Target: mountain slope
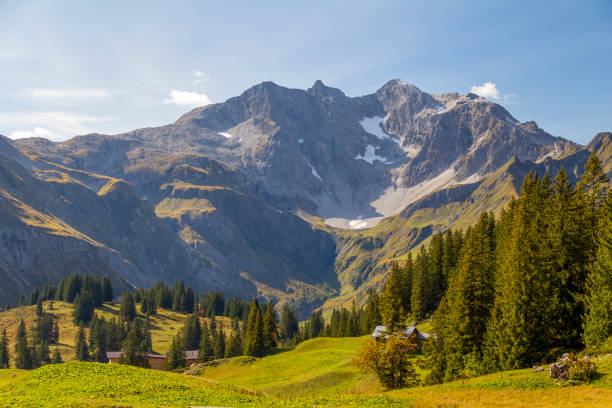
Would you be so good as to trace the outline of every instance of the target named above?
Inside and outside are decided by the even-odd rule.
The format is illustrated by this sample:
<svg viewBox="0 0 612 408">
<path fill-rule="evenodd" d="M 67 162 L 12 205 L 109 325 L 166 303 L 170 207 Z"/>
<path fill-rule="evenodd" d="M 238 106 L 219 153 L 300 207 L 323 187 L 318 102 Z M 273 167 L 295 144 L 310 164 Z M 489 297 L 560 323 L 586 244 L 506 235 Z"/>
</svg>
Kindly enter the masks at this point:
<svg viewBox="0 0 612 408">
<path fill-rule="evenodd" d="M 353 98 L 318 81 L 308 90 L 290 89 L 266 81 L 227 101 L 191 110 L 171 125 L 137 130 L 114 136 L 91 134 L 56 143 L 37 138 L 11 142 L 24 154 L 0 143 L 0 156 L 18 162 L 29 194 L 14 195 L 10 177 L 0 181 L 0 187 L 19 202 L 54 220 L 65 231 L 38 228 L 45 240 L 69 239 L 110 255 L 100 272 L 115 268 L 114 274 L 139 285 L 157 279 L 172 281 L 180 277 L 193 284 L 198 291 L 220 289 L 230 295 L 250 296 L 257 295 L 295 304 L 302 316 L 340 293 L 339 303 L 384 282 L 387 261 L 398 258 L 435 232 L 452 226 L 466 228 L 482 210 L 497 211 L 515 194 L 527 170 L 540 172 L 566 166 L 577 177 L 588 154 L 586 148 L 543 131 L 533 122 L 517 122 L 505 108 L 473 94 L 432 95 L 400 80 L 392 80 L 372 94 Z M 19 259 L 1 270 L 17 279 L 13 285 L 23 291 L 39 282 L 33 266 Z M 590 146 L 609 160 L 610 137 L 602 134 Z M 59 192 L 66 197 L 66 204 L 47 197 Z M 22 219 L 7 210 L 6 219 Z M 7 175 L 19 168 L 7 164 Z M 7 198 L 7 208 L 18 206 Z M 40 239 L 25 235 L 24 242 Z M 64 270 L 76 269 L 65 263 Z M 55 271 L 47 279 L 57 279 Z"/>
</svg>

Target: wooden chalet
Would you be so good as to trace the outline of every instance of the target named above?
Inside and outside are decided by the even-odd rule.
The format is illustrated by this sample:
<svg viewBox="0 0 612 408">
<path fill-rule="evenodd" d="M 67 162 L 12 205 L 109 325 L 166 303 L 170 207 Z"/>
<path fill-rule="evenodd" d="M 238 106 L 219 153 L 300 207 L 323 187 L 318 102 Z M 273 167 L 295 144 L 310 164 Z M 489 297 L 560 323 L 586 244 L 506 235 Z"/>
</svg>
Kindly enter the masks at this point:
<svg viewBox="0 0 612 408">
<path fill-rule="evenodd" d="M 419 350 L 421 350 L 424 343 L 430 337 L 430 333 L 423 333 L 419 332 L 415 324 L 411 326 L 407 327 L 401 332 L 401 338 L 408 340 L 414 340 L 417 345 Z M 371 336 L 378 341 L 388 339 L 395 335 L 391 333 L 387 333 L 387 328 L 383 325 L 379 325 L 381 326 L 376 326 Z"/>
<path fill-rule="evenodd" d="M 159 370 L 163 370 L 165 365 L 166 357 L 167 356 L 153 353 L 148 353 L 147 356 L 148 362 L 151 369 Z M 197 362 L 199 357 L 199 350 L 190 350 L 185 352 L 186 367 L 189 367 Z M 106 355 L 109 363 L 118 363 L 122 353 L 121 351 L 114 351 L 112 352 L 107 352 Z"/>
</svg>

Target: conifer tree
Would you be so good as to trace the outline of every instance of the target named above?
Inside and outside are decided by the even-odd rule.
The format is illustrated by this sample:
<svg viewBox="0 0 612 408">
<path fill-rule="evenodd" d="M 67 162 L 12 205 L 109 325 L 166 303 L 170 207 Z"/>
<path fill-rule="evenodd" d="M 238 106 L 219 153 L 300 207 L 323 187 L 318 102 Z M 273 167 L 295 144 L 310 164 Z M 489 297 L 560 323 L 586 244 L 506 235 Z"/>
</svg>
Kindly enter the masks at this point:
<svg viewBox="0 0 612 408">
<path fill-rule="evenodd" d="M 185 357 L 184 340 L 183 341 L 180 331 L 173 339 L 170 349 L 167 355 L 166 365 L 166 369 L 171 370 L 184 367 L 186 363 Z"/>
<path fill-rule="evenodd" d="M 135 301 L 132 292 L 127 291 L 122 294 L 121 303 L 120 307 L 119 314 L 124 321 L 129 322 L 133 321 L 135 319 L 136 315 Z"/>
<path fill-rule="evenodd" d="M 519 200 L 512 204 L 508 212 L 510 228 L 505 239 L 500 242 L 499 265 L 498 274 L 500 280 L 490 323 L 487 331 L 486 344 L 487 366 L 508 369 L 529 366 L 544 359 L 551 345 L 550 333 L 546 329 L 555 317 L 551 312 L 550 301 L 554 296 L 555 285 L 550 285 L 549 264 L 550 260 L 542 249 L 542 245 L 546 242 L 547 224 L 547 215 L 546 210 L 550 205 L 550 181 L 546 176 L 543 180 L 534 174 L 529 174 L 524 181 Z"/>
<path fill-rule="evenodd" d="M 269 351 L 278 344 L 278 326 L 277 322 L 275 309 L 274 305 L 269 301 L 266 307 L 266 311 L 263 317 L 263 327 L 265 343 L 265 349 Z"/>
<path fill-rule="evenodd" d="M 122 352 L 119 363 L 148 368 L 149 366 L 147 355 L 150 350 L 151 343 L 148 331 L 140 319 L 135 319 L 129 326 L 128 334 L 122 344 Z"/>
<path fill-rule="evenodd" d="M 36 315 L 40 318 L 43 314 L 43 308 L 42 297 L 39 297 L 36 304 Z"/>
<path fill-rule="evenodd" d="M 427 263 L 424 258 L 426 257 L 424 247 L 422 247 L 416 259 L 413 273 L 411 299 L 411 311 L 412 319 L 419 321 L 425 317 L 427 305 L 426 296 L 426 292 L 427 286 L 425 281 L 426 277 L 426 267 Z"/>
<path fill-rule="evenodd" d="M 76 326 L 82 322 L 88 324 L 92 317 L 94 313 L 95 306 L 94 301 L 90 292 L 86 291 L 82 291 L 74 299 L 73 321 Z"/>
<path fill-rule="evenodd" d="M 290 339 L 294 337 L 298 332 L 298 322 L 296 312 L 289 305 L 285 304 L 281 310 L 280 329 L 280 335 L 281 339 Z"/>
<path fill-rule="evenodd" d="M 244 354 L 248 356 L 262 357 L 265 353 L 265 343 L 263 329 L 263 318 L 262 313 L 256 298 L 254 298 L 251 304 L 246 329 L 244 345 Z"/>
<path fill-rule="evenodd" d="M 4 328 L 2 333 L 2 337 L 0 339 L 0 369 L 3 368 L 9 368 L 10 366 L 10 358 L 8 341 L 7 337 L 6 328 Z"/>
<path fill-rule="evenodd" d="M 238 356 L 242 355 L 243 346 L 240 331 L 232 331 L 229 340 L 227 341 L 225 353 L 225 358 L 229 358 Z"/>
<path fill-rule="evenodd" d="M 15 367 L 19 369 L 32 369 L 32 362 L 30 350 L 28 343 L 27 334 L 24 320 L 21 318 L 18 328 L 15 341 Z"/>
<path fill-rule="evenodd" d="M 404 323 L 406 311 L 402 308 L 402 290 L 404 286 L 403 274 L 397 263 L 393 263 L 389 276 L 385 285 L 381 299 L 381 312 L 383 324 L 387 327 L 387 331 L 393 332 L 400 328 Z"/>
<path fill-rule="evenodd" d="M 199 346 L 201 338 L 202 332 L 199 318 L 197 314 L 193 313 L 186 319 L 184 324 L 183 331 L 183 336 L 184 346 L 186 350 L 197 350 Z"/>
<path fill-rule="evenodd" d="M 214 359 L 214 354 L 213 343 L 210 334 L 208 324 L 207 326 L 206 321 L 202 326 L 202 333 L 199 348 L 199 359 L 205 362 Z"/>
<path fill-rule="evenodd" d="M 588 278 L 588 295 L 586 299 L 587 309 L 584 324 L 584 339 L 587 346 L 596 347 L 600 345 L 612 335 L 612 193 L 609 192 L 605 203 L 601 209 L 601 213 L 597 237 L 597 251 L 594 266 Z"/>
<path fill-rule="evenodd" d="M 214 358 L 216 359 L 220 359 L 224 357 L 226 346 L 226 339 L 225 334 L 220 324 L 219 327 L 217 335 L 215 336 L 215 340 L 213 348 Z"/>
<path fill-rule="evenodd" d="M 102 280 L 102 295 L 103 301 L 108 302 L 112 302 L 114 297 L 111 282 L 109 277 L 105 276 Z"/>
<path fill-rule="evenodd" d="M 608 190 L 608 185 L 609 179 L 601 167 L 601 163 L 596 154 L 592 153 L 588 159 L 579 185 L 585 190 L 585 198 L 587 209 L 587 216 L 590 222 L 591 228 L 591 236 L 594 242 L 596 238 L 596 229 L 598 225 L 597 218 L 597 210 L 602 205 L 606 198 L 606 194 Z"/>
<path fill-rule="evenodd" d="M 75 359 L 79 361 L 89 361 L 90 358 L 89 353 L 88 345 L 86 340 L 84 328 L 83 324 L 81 323 L 78 330 L 75 340 L 76 348 L 75 355 Z"/>
<path fill-rule="evenodd" d="M 484 212 L 480 218 L 479 223 L 466 234 L 464 250 L 458 263 L 457 270 L 451 279 L 446 297 L 445 309 L 436 313 L 435 319 L 441 319 L 444 323 L 443 327 L 435 326 L 441 333 L 435 333 L 437 340 L 442 342 L 442 348 L 434 351 L 443 353 L 444 364 L 438 366 L 445 369 L 444 373 L 434 373 L 430 376 L 440 379 L 451 380 L 462 376 L 469 359 L 476 360 L 482 360 L 483 341 L 494 299 L 494 262 L 493 217 Z"/>
<path fill-rule="evenodd" d="M 40 297 L 40 294 L 38 288 L 35 288 L 32 292 L 30 296 L 30 305 L 35 305 L 37 304 Z"/>
</svg>

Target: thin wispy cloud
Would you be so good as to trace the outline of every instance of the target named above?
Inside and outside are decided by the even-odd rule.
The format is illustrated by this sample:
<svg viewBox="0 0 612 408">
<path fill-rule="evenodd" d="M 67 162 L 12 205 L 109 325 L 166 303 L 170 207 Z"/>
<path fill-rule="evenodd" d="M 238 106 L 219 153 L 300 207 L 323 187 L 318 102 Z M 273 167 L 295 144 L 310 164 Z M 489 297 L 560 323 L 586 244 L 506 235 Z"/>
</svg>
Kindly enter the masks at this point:
<svg viewBox="0 0 612 408">
<path fill-rule="evenodd" d="M 195 78 L 192 82 L 194 85 L 198 85 L 202 83 L 207 80 L 209 76 L 205 73 L 199 70 L 194 70 L 193 74 Z"/>
<path fill-rule="evenodd" d="M 173 104 L 181 106 L 204 106 L 210 104 L 212 102 L 207 95 L 191 91 L 182 91 L 174 89 L 170 91 L 170 97 L 162 101 L 166 104 Z"/>
<path fill-rule="evenodd" d="M 25 90 L 27 95 L 37 98 L 60 99 L 78 99 L 101 98 L 106 98 L 110 97 L 110 93 L 103 89 L 90 88 L 82 89 L 75 88 L 71 89 L 38 88 L 33 88 Z"/>
<path fill-rule="evenodd" d="M 82 115 L 58 111 L 56 112 L 0 112 L 0 127 L 14 129 L 8 136 L 13 139 L 32 137 L 43 137 L 53 141 L 65 140 L 76 135 L 91 133 L 92 129 L 88 125 L 102 122 L 112 119 L 110 118 Z"/>
<path fill-rule="evenodd" d="M 473 85 L 470 90 L 473 93 L 484 98 L 501 101 L 507 101 L 513 99 L 518 96 L 514 94 L 502 94 L 498 89 L 496 84 L 492 82 L 486 82 L 481 85 Z"/>
</svg>

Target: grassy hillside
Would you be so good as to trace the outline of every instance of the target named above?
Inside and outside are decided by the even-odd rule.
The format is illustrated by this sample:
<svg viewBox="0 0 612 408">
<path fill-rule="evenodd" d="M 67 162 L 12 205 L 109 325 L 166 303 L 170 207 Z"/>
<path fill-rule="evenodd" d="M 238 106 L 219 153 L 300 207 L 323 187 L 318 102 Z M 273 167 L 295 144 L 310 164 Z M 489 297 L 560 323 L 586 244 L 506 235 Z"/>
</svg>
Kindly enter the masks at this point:
<svg viewBox="0 0 612 408">
<path fill-rule="evenodd" d="M 64 361 L 71 361 L 74 356 L 74 341 L 78 328 L 72 323 L 72 314 L 73 308 L 72 304 L 58 301 L 45 301 L 43 304 L 44 310 L 57 318 L 60 332 L 59 344 L 51 347 L 51 351 L 57 346 Z M 158 309 L 158 314 L 150 317 L 152 328 L 151 334 L 154 351 L 162 354 L 168 351 L 173 337 L 182 326 L 187 315 L 163 309 Z M 0 312 L 0 331 L 6 327 L 10 343 L 13 342 L 20 319 L 23 318 L 28 329 L 35 324 L 36 315 L 35 306 L 26 306 Z M 96 309 L 96 315 L 110 319 L 118 317 L 119 304 L 105 304 L 102 308 Z M 231 320 L 226 317 L 217 317 L 215 322 L 223 327 L 229 336 L 231 330 Z M 202 323 L 210 319 L 201 318 Z M 51 302 L 53 307 L 51 310 Z"/>
<path fill-rule="evenodd" d="M 181 407 L 192 406 L 271 407 L 445 407 L 465 408 L 470 407 L 536 407 L 540 408 L 575 407 L 612 407 L 612 356 L 603 357 L 597 361 L 599 376 L 591 385 L 561 386 L 550 379 L 546 371 L 537 373 L 529 369 L 507 371 L 468 380 L 455 381 L 444 385 L 418 387 L 382 393 L 371 377 L 361 374 L 351 363 L 352 356 L 365 338 L 350 338 L 330 339 L 320 338 L 307 341 L 294 349 L 245 363 L 245 357 L 232 359 L 218 367 L 206 367 L 202 376 L 196 377 L 119 365 L 75 362 L 46 366 L 30 372 L 12 369 L 0 370 L 0 400 L 3 406 L 36 407 Z"/>
<path fill-rule="evenodd" d="M 206 367 L 202 375 L 207 379 L 225 384 L 230 384 L 279 396 L 297 396 L 343 392 L 357 393 L 381 391 L 376 378 L 371 375 L 362 374 L 352 361 L 353 355 L 360 348 L 367 337 L 357 338 L 316 338 L 300 344 L 293 349 L 283 350 L 274 355 L 259 359 L 240 357 L 233 358 L 216 367 Z"/>
</svg>

